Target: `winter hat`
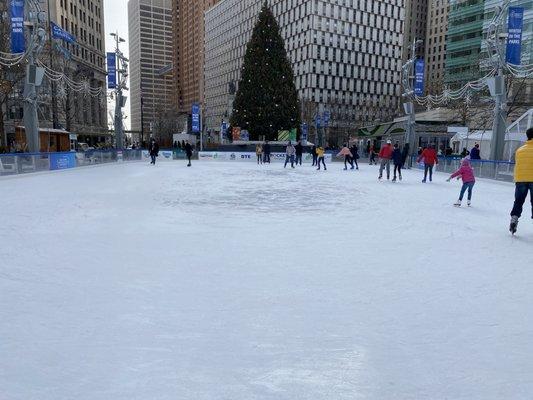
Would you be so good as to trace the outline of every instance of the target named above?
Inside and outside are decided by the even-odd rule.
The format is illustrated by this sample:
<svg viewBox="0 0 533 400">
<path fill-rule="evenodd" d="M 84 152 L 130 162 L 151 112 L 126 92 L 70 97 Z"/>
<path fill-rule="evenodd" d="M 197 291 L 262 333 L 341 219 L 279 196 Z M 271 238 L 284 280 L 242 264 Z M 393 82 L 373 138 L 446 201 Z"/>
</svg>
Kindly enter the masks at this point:
<svg viewBox="0 0 533 400">
<path fill-rule="evenodd" d="M 470 157 L 468 156 L 464 158 L 463 158 L 461 162 L 461 165 L 466 166 L 471 166 L 470 161 Z"/>
<path fill-rule="evenodd" d="M 391 140 L 387 140 L 387 144 L 392 144 Z"/>
</svg>

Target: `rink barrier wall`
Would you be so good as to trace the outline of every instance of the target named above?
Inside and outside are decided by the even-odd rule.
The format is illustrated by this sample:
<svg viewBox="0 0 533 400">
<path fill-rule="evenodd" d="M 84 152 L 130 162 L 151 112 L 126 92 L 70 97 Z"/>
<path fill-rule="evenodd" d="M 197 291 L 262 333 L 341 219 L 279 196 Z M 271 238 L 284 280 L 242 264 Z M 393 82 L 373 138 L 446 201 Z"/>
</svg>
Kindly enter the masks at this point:
<svg viewBox="0 0 533 400">
<path fill-rule="evenodd" d="M 33 173 L 46 171 L 63 170 L 101 164 L 140 161 L 146 161 L 150 159 L 149 151 L 145 150 L 90 150 L 86 152 L 67 152 L 45 153 L 18 153 L 0 154 L 0 176 L 9 175 Z M 177 149 L 171 150 L 160 150 L 159 154 L 158 161 L 172 161 L 186 158 L 185 153 Z"/>
<path fill-rule="evenodd" d="M 471 160 L 471 164 L 477 178 L 483 178 L 509 182 L 514 182 L 514 169 L 515 163 L 507 161 L 475 160 Z M 434 170 L 440 172 L 451 174 L 458 170 L 460 167 L 462 159 L 461 157 L 439 157 L 439 163 Z M 413 168 L 424 169 L 424 163 L 417 163 L 418 156 L 412 156 L 412 162 Z"/>
<path fill-rule="evenodd" d="M 216 161 L 245 162 L 253 162 L 257 163 L 257 156 L 255 152 L 209 152 L 199 152 L 198 157 L 199 161 L 205 161 L 209 162 Z M 270 154 L 271 162 L 277 162 L 281 163 L 285 162 L 286 157 L 285 153 L 276 152 Z M 302 162 L 307 163 L 312 163 L 312 155 L 308 153 L 302 155 Z M 326 163 L 330 163 L 334 160 L 332 154 L 325 154 L 325 159 Z"/>
</svg>

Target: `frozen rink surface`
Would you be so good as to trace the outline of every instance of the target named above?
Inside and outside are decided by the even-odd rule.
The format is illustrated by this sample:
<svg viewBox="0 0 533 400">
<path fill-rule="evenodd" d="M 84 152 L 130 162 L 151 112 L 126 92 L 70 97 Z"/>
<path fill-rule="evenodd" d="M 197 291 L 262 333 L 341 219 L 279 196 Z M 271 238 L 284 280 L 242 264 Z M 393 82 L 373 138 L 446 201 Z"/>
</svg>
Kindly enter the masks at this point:
<svg viewBox="0 0 533 400">
<path fill-rule="evenodd" d="M 528 204 L 516 238 L 508 233 L 509 214 L 515 192 L 512 184 L 480 180 L 475 187 L 473 208 L 453 208 L 461 184 L 445 182 L 446 175 L 437 174 L 433 184 L 422 185 L 420 171 L 406 171 L 403 183 L 377 182 L 377 168 L 363 165 L 361 171 L 343 171 L 340 163 L 321 173 L 308 166 L 293 171 L 278 164 L 263 167 L 244 163 L 195 163 L 191 169 L 178 162 L 151 166 L 141 163 L 112 165 L 31 176 L 0 179 L 1 216 L 0 235 L 0 400 L 359 400 L 530 400 L 533 395 L 533 225 Z"/>
</svg>

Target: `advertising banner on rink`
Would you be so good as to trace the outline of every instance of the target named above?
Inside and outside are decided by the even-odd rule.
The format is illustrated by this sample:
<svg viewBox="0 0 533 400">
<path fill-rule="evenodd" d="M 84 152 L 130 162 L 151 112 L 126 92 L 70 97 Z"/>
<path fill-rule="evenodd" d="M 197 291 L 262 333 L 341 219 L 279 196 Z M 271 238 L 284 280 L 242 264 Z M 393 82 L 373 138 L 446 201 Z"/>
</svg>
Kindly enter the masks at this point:
<svg viewBox="0 0 533 400">
<path fill-rule="evenodd" d="M 217 161 L 240 162 L 257 162 L 256 152 L 199 152 L 199 161 Z M 271 153 L 271 162 L 284 162 L 286 155 L 285 153 Z M 308 153 L 304 153 L 303 160 L 305 162 L 312 163 L 312 155 Z M 332 162 L 332 154 L 326 154 L 325 159 L 326 163 Z"/>
</svg>

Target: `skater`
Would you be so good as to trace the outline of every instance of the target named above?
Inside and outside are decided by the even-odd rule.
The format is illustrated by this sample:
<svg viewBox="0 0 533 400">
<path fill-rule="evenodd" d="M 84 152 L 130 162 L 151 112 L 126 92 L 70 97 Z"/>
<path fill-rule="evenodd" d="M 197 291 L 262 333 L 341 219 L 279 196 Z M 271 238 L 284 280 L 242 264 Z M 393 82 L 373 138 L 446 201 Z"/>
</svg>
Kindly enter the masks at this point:
<svg viewBox="0 0 533 400">
<path fill-rule="evenodd" d="M 394 149 L 392 154 L 392 158 L 394 166 L 393 182 L 396 182 L 397 178 L 397 171 L 400 182 L 402 180 L 402 176 L 401 171 L 403 163 L 403 154 L 399 147 L 399 146 L 398 142 L 394 145 Z"/>
<path fill-rule="evenodd" d="M 473 160 L 479 160 L 481 159 L 480 150 L 480 146 L 477 142 L 474 147 L 471 151 L 470 154 L 470 159 Z"/>
<path fill-rule="evenodd" d="M 317 151 L 317 163 L 318 167 L 317 170 L 320 170 L 321 168 L 321 163 L 323 164 L 324 168 L 324 170 L 328 170 L 327 169 L 325 161 L 325 152 L 323 147 L 321 146 L 319 146 L 316 151 Z"/>
<path fill-rule="evenodd" d="M 529 191 L 532 208 L 532 220 L 533 218 L 533 128 L 529 128 L 526 133 L 527 137 L 527 141 L 525 145 L 518 149 L 515 156 L 516 163 L 515 166 L 515 199 L 514 206 L 511 213 L 510 233 L 515 234 L 517 230 L 518 222 L 522 214 L 525 201 Z"/>
<path fill-rule="evenodd" d="M 417 161 L 419 164 L 423 159 L 425 169 L 423 183 L 427 183 L 428 171 L 429 173 L 429 181 L 432 182 L 433 169 L 435 165 L 438 165 L 438 157 L 434 145 L 430 145 L 429 147 L 424 150 L 419 157 Z"/>
<path fill-rule="evenodd" d="M 376 158 L 375 142 L 370 146 L 369 151 L 370 165 L 377 165 Z"/>
<path fill-rule="evenodd" d="M 315 145 L 313 145 L 312 149 L 311 147 L 312 162 L 312 166 L 317 166 L 317 162 L 318 158 L 317 153 L 317 146 Z"/>
<path fill-rule="evenodd" d="M 191 167 L 191 160 L 193 152 L 193 149 L 191 144 L 187 141 L 184 147 L 188 161 L 188 163 L 187 167 Z"/>
<path fill-rule="evenodd" d="M 470 161 L 468 157 L 467 157 L 462 160 L 460 168 L 450 176 L 447 180 L 449 182 L 454 178 L 458 177 L 462 178 L 463 184 L 458 201 L 454 204 L 456 207 L 460 207 L 465 193 L 468 189 L 468 198 L 467 203 L 469 207 L 471 205 L 472 195 L 472 191 L 476 181 L 475 178 L 474 171 L 471 165 Z"/>
<path fill-rule="evenodd" d="M 347 165 L 349 164 L 351 165 L 351 169 L 354 169 L 354 166 L 352 158 L 352 154 L 350 150 L 347 145 L 348 144 L 344 144 L 342 149 L 341 150 L 337 155 L 337 157 L 344 157 L 344 170 L 348 170 Z"/>
<path fill-rule="evenodd" d="M 286 156 L 284 168 L 286 168 L 287 165 L 290 160 L 291 166 L 291 168 L 295 168 L 294 164 L 295 158 L 295 154 L 296 150 L 294 146 L 292 144 L 290 140 L 286 148 Z"/>
<path fill-rule="evenodd" d="M 359 151 L 358 146 L 354 143 L 350 149 L 352 156 L 352 160 L 355 165 L 356 169 L 359 170 L 358 164 L 357 160 L 359 159 Z"/>
<path fill-rule="evenodd" d="M 264 145 L 263 148 L 263 162 L 266 163 L 270 164 L 270 162 L 271 148 L 268 140 L 266 140 Z"/>
<path fill-rule="evenodd" d="M 258 144 L 257 143 L 256 148 L 257 164 L 263 164 L 263 149 L 261 145 L 262 144 Z"/>
<path fill-rule="evenodd" d="M 155 165 L 156 163 L 156 157 L 158 157 L 159 149 L 159 145 L 156 141 L 155 138 L 152 137 L 150 140 L 149 148 L 148 148 L 150 156 L 151 156 L 151 163 L 149 164 Z"/>
<path fill-rule="evenodd" d="M 303 151 L 303 146 L 301 143 L 301 141 L 298 141 L 295 147 L 295 151 L 296 159 L 295 161 L 296 165 L 302 165 Z"/>
<path fill-rule="evenodd" d="M 380 150 L 379 154 L 380 162 L 380 166 L 379 179 L 380 181 L 383 177 L 383 173 L 384 169 L 386 169 L 387 175 L 387 180 L 390 180 L 390 162 L 392 157 L 393 151 L 392 143 L 391 140 L 388 140 L 386 145 Z"/>
</svg>

